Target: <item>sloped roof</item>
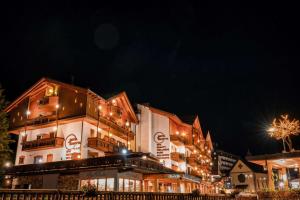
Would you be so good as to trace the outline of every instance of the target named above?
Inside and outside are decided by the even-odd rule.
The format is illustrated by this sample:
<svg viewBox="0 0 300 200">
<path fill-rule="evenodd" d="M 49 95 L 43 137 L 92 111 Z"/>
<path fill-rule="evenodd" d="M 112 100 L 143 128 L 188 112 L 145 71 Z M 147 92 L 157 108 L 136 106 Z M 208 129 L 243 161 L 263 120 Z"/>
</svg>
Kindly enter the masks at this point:
<svg viewBox="0 0 300 200">
<path fill-rule="evenodd" d="M 80 92 L 82 92 L 88 94 L 93 94 L 91 95 L 98 97 L 96 98 L 102 99 L 106 101 L 110 101 L 112 98 L 119 97 L 124 98 L 125 101 L 129 109 L 128 110 L 128 111 L 131 115 L 133 120 L 136 122 L 138 122 L 138 120 L 133 108 L 130 102 L 126 93 L 127 92 L 123 92 L 116 94 L 118 95 L 113 96 L 106 100 L 102 97 L 91 90 L 87 88 L 80 87 L 70 84 L 62 82 L 52 79 L 43 77 L 31 87 L 27 90 L 20 96 L 10 104 L 4 109 L 5 112 L 9 112 L 12 108 L 31 94 L 36 90 L 40 89 L 44 87 L 48 84 L 50 83 L 52 84 L 56 84 L 64 87 L 71 88 Z"/>
<path fill-rule="evenodd" d="M 250 170 L 256 173 L 268 173 L 264 170 L 263 166 L 253 163 L 249 162 L 248 161 L 244 159 L 240 159 Z M 238 163 L 237 161 L 236 165 Z"/>
</svg>

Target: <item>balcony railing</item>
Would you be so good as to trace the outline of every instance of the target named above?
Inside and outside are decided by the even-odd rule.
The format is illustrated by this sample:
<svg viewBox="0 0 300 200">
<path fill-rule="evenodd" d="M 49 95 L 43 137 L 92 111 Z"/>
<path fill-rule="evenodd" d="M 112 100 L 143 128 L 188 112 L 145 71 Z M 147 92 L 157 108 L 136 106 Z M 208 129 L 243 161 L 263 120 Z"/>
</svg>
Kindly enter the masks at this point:
<svg viewBox="0 0 300 200">
<path fill-rule="evenodd" d="M 99 119 L 100 122 L 110 127 L 115 130 L 116 130 L 115 133 L 116 135 L 124 139 L 127 139 L 127 135 L 129 139 L 133 139 L 134 138 L 134 134 L 129 128 L 124 125 L 125 126 L 120 126 L 118 123 L 113 120 L 113 118 L 108 117 L 104 117 L 102 115 Z"/>
<path fill-rule="evenodd" d="M 171 160 L 173 160 L 177 162 L 184 162 L 185 161 L 185 157 L 184 154 L 182 154 L 178 152 L 172 152 L 171 155 Z"/>
<path fill-rule="evenodd" d="M 108 141 L 106 141 L 102 139 L 95 137 L 91 138 L 88 138 L 88 147 L 90 147 L 104 152 L 113 153 L 121 153 L 122 151 L 122 149 L 126 148 L 126 146 L 120 143 L 114 144 Z"/>
<path fill-rule="evenodd" d="M 81 170 L 93 168 L 108 168 L 133 169 L 147 173 L 176 173 L 171 169 L 167 168 L 160 164 L 154 161 L 150 160 L 146 160 L 142 159 L 142 155 L 132 154 L 126 155 L 128 156 L 122 155 L 91 158 L 79 160 L 73 160 L 52 162 L 35 164 L 24 165 L 20 165 L 8 168 L 5 169 L 5 174 L 9 175 L 18 174 L 34 174 L 43 172 L 48 171 L 59 171 L 63 170 L 67 171 L 74 170 Z"/>
<path fill-rule="evenodd" d="M 22 150 L 25 151 L 29 151 L 45 149 L 52 148 L 58 148 L 63 147 L 64 139 L 65 138 L 54 137 L 56 138 L 49 138 L 39 139 L 31 141 L 24 141 L 22 144 Z"/>
<path fill-rule="evenodd" d="M 179 135 L 173 134 L 170 135 L 170 139 L 174 144 L 178 145 L 185 144 L 187 143 L 187 139 Z"/>
<path fill-rule="evenodd" d="M 189 157 L 187 157 L 187 163 L 192 166 L 201 165 L 201 161 L 199 160 L 195 154 L 193 154 Z"/>
</svg>

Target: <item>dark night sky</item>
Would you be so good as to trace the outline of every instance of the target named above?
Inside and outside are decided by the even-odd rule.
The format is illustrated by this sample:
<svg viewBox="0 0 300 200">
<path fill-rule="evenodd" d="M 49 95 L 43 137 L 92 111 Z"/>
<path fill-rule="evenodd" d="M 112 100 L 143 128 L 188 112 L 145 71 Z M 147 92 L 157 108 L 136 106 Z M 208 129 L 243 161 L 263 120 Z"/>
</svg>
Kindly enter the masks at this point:
<svg viewBox="0 0 300 200">
<path fill-rule="evenodd" d="M 275 152 L 281 149 L 280 144 L 267 137 L 265 131 L 267 125 L 278 115 L 289 112 L 292 117 L 300 118 L 299 78 L 299 20 L 297 6 L 280 2 L 249 4 L 210 1 L 210 4 L 203 4 L 198 1 L 171 1 L 163 3 L 139 1 L 141 3 L 125 1 L 121 4 L 116 1 L 98 5 L 85 3 L 78 4 L 55 4 L 31 5 L 21 3 L 1 6 L 1 31 L 0 36 L 1 62 L 0 81 L 5 89 L 10 102 L 42 77 L 45 76 L 67 82 L 74 76 L 76 85 L 90 88 L 101 95 L 107 95 L 125 89 L 133 103 L 150 102 L 153 106 L 179 114 L 198 114 L 204 130 L 210 130 L 214 141 L 218 143 L 220 148 L 243 156 L 249 148 L 253 154 Z M 299 139 L 293 143 L 300 143 Z"/>
</svg>

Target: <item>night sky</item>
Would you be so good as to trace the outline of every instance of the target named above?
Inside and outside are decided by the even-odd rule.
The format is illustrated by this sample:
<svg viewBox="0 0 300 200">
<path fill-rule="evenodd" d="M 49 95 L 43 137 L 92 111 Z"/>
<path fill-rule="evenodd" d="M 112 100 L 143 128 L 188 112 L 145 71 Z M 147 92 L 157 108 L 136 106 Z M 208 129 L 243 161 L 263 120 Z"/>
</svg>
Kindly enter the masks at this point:
<svg viewBox="0 0 300 200">
<path fill-rule="evenodd" d="M 299 75 L 299 15 L 298 6 L 282 2 L 262 3 L 254 4 L 237 2 L 233 3 L 210 1 L 210 4 L 203 4 L 198 1 L 171 1 L 163 3 L 144 1 L 135 2 L 127 1 L 100 1 L 100 5 L 84 3 L 78 4 L 50 4 L 32 5 L 13 2 L 9 5 L 1 5 L 1 29 L 0 38 L 1 60 L 0 81 L 5 89 L 8 100 L 12 101 L 42 77 L 47 77 L 70 83 L 73 76 L 75 85 L 89 88 L 103 96 L 106 96 L 125 89 L 132 103 L 140 103 L 149 102 L 152 106 L 181 115 L 198 114 L 204 131 L 210 130 L 213 141 L 217 143 L 219 148 L 240 155 L 245 155 L 248 149 L 254 154 L 277 152 L 281 150 L 281 143 L 267 137 L 265 130 L 274 117 L 287 113 L 300 120 Z M 300 147 L 300 139 L 294 139 L 295 146 Z"/>
</svg>

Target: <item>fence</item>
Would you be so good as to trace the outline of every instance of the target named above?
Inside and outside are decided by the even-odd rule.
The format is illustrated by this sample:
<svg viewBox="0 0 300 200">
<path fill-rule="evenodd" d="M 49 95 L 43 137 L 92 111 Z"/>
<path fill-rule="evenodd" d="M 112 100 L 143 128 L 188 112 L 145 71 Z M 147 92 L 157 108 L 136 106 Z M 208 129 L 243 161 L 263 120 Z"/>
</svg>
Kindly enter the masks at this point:
<svg viewBox="0 0 300 200">
<path fill-rule="evenodd" d="M 156 193 L 136 192 L 132 193 L 128 192 L 98 192 L 86 194 L 80 191 L 72 191 L 50 190 L 26 190 L 22 189 L 18 190 L 10 190 L 0 190 L 0 200 L 256 200 L 256 197 L 245 197 L 233 198 L 225 196 L 217 195 L 202 195 L 198 196 L 190 194 L 174 193 Z M 259 200 L 300 200 L 300 195 L 295 196 L 285 197 L 260 197 Z"/>
<path fill-rule="evenodd" d="M 193 196 L 192 194 L 172 193 L 153 193 L 137 192 L 131 193 L 127 192 L 96 192 L 92 194 L 85 194 L 79 191 L 69 191 L 47 190 L 0 190 L 0 200 L 233 200 L 235 199 L 223 196 L 209 196 L 205 195 L 197 196 Z"/>
</svg>

